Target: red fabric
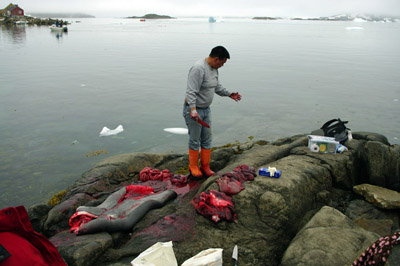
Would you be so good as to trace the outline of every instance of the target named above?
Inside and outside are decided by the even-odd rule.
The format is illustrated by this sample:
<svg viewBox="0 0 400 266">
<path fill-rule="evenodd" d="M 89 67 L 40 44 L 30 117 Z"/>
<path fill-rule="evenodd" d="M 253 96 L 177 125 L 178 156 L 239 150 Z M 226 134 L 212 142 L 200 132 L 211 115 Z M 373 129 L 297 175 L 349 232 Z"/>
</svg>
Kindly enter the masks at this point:
<svg viewBox="0 0 400 266">
<path fill-rule="evenodd" d="M 222 220 L 233 221 L 236 219 L 236 211 L 234 205 L 233 199 L 229 196 L 224 193 L 213 190 L 208 191 L 200 193 L 198 196 L 193 199 L 192 203 L 198 213 L 210 219 L 216 223 Z"/>
<path fill-rule="evenodd" d="M 169 170 L 164 170 L 160 171 L 159 169 L 153 169 L 149 167 L 145 167 L 139 174 L 140 178 L 140 181 L 145 182 L 149 180 L 159 180 L 161 181 L 168 180 L 172 175 Z"/>
<path fill-rule="evenodd" d="M 66 266 L 66 264 L 53 244 L 44 236 L 34 231 L 24 206 L 19 206 L 17 207 L 11 207 L 1 210 L 0 211 L 0 243 L 11 255 L 11 256 L 0 262 L 0 266 L 39 265 L 61 266 Z"/>
<path fill-rule="evenodd" d="M 22 265 L 49 265 L 45 261 L 42 255 L 38 249 L 34 246 L 26 239 L 22 237 L 17 234 L 9 232 L 0 232 L 0 241 L 3 246 L 11 255 L 11 256 L 0 263 L 1 266 Z"/>
</svg>

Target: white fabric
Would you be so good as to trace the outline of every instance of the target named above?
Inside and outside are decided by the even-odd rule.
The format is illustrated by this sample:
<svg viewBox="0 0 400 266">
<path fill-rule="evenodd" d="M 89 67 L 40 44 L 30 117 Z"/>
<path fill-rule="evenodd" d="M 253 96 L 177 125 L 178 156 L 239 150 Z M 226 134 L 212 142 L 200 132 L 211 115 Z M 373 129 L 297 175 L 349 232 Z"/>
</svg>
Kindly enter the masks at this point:
<svg viewBox="0 0 400 266">
<path fill-rule="evenodd" d="M 146 250 L 141 253 L 138 257 L 131 261 L 131 266 L 167 266 L 165 265 L 172 266 L 178 266 L 174 253 L 172 245 L 172 241 L 167 242 L 158 242 Z"/>
<path fill-rule="evenodd" d="M 199 253 L 193 257 L 185 261 L 181 266 L 221 266 L 223 265 L 222 254 L 223 249 L 217 248 L 209 248 L 211 249 L 204 250 Z"/>
</svg>

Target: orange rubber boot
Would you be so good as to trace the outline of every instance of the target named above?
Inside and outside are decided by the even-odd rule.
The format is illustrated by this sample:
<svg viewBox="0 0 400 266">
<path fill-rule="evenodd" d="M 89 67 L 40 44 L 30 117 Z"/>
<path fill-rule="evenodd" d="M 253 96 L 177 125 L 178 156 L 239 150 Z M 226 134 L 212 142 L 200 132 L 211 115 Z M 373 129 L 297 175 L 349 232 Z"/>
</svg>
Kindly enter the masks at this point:
<svg viewBox="0 0 400 266">
<path fill-rule="evenodd" d="M 202 147 L 200 156 L 201 158 L 201 169 L 205 176 L 209 177 L 215 174 L 215 172 L 210 169 L 210 165 L 211 151 L 210 149 L 203 149 Z"/>
<path fill-rule="evenodd" d="M 193 150 L 189 149 L 189 170 L 192 176 L 196 178 L 201 178 L 203 177 L 202 173 L 199 168 L 198 161 L 199 155 L 199 151 L 197 150 Z"/>
</svg>

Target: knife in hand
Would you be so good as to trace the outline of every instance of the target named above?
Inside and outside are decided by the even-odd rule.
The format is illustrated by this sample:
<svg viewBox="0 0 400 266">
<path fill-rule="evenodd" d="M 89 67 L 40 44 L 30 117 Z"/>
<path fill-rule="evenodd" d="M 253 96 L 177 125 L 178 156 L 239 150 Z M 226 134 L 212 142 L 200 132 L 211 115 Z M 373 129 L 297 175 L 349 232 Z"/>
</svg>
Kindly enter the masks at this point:
<svg viewBox="0 0 400 266">
<path fill-rule="evenodd" d="M 208 127 L 206 128 L 210 128 L 209 124 L 208 124 L 202 120 L 200 119 L 202 118 L 198 117 L 197 122 L 203 126 Z"/>
</svg>

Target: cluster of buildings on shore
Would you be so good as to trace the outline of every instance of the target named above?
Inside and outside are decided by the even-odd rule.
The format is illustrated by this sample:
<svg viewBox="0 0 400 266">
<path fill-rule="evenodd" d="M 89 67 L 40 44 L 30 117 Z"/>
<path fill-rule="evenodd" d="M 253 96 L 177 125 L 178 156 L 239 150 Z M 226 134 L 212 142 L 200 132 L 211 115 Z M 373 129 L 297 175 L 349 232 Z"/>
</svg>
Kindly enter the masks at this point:
<svg viewBox="0 0 400 266">
<path fill-rule="evenodd" d="M 15 25 L 13 24 L 22 25 L 26 25 L 24 24 L 33 25 L 50 25 L 57 24 L 66 25 L 67 23 L 68 22 L 57 19 L 53 19 L 49 18 L 47 19 L 37 18 L 29 15 L 25 15 L 25 13 L 23 9 L 16 4 L 14 4 L 10 3 L 8 6 L 3 9 L 0 9 L 0 24 L 3 25 Z"/>
<path fill-rule="evenodd" d="M 21 8 L 16 4 L 14 4 L 10 3 L 6 8 L 2 9 L 0 9 L 0 16 L 5 17 L 10 17 L 15 18 L 24 17 L 24 10 Z"/>
</svg>

